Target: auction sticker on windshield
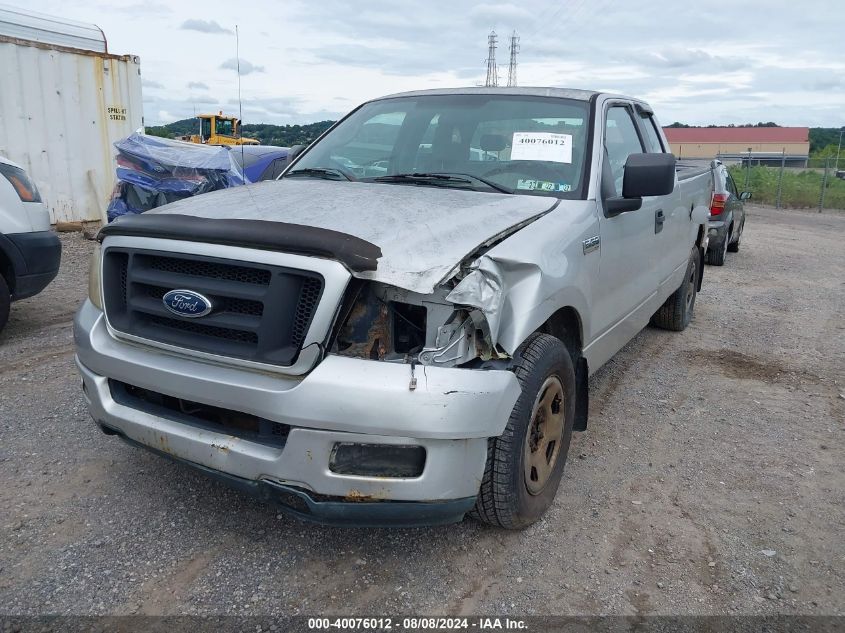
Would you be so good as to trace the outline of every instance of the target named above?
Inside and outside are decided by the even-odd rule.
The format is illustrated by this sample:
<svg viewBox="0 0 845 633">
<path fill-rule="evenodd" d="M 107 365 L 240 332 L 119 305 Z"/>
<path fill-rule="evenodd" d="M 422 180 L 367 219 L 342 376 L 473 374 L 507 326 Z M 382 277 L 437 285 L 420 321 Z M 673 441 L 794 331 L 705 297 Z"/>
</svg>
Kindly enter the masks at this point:
<svg viewBox="0 0 845 633">
<path fill-rule="evenodd" d="M 523 190 L 554 192 L 568 192 L 572 190 L 571 184 L 529 179 L 518 179 L 516 189 Z"/>
<path fill-rule="evenodd" d="M 514 132 L 512 142 L 511 160 L 525 160 L 572 163 L 572 135 L 540 132 Z"/>
</svg>

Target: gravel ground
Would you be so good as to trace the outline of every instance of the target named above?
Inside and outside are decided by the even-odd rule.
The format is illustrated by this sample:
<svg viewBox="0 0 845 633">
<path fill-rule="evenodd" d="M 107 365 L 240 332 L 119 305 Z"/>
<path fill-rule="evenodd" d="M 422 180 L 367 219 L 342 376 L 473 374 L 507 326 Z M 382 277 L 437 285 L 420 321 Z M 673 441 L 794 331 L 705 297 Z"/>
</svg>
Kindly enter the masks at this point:
<svg viewBox="0 0 845 633">
<path fill-rule="evenodd" d="M 86 291 L 87 260 L 92 244 L 77 234 L 65 234 L 63 272 L 44 294 L 14 305 L 12 318 L 0 341 L 0 612 L 7 614 L 476 614 L 845 614 L 845 475 L 841 466 L 845 440 L 845 216 L 751 207 L 740 254 L 729 254 L 725 268 L 708 267 L 692 326 L 682 334 L 646 329 L 592 379 L 590 429 L 575 436 L 557 502 L 541 522 L 522 532 L 497 531 L 469 520 L 455 526 L 414 530 L 343 530 L 303 524 L 190 471 L 99 433 L 86 413 L 72 356 L 71 317 Z"/>
</svg>

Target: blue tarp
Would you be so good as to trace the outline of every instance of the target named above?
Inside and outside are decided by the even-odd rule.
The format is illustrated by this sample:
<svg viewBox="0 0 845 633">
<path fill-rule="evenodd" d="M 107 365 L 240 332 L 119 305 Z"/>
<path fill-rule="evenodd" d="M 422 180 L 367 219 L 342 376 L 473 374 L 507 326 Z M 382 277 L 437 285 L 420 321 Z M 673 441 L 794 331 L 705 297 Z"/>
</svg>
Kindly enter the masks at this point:
<svg viewBox="0 0 845 633">
<path fill-rule="evenodd" d="M 127 213 L 140 213 L 173 201 L 219 189 L 245 184 L 243 173 L 228 148 L 184 142 L 136 133 L 115 143 L 118 183 L 108 207 L 108 221 Z"/>
</svg>

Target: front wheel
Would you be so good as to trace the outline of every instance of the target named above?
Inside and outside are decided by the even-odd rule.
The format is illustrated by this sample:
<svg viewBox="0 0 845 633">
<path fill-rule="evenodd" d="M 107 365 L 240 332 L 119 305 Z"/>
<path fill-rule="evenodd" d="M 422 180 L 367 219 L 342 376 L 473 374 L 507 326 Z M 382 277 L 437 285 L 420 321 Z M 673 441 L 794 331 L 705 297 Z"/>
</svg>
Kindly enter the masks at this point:
<svg viewBox="0 0 845 633">
<path fill-rule="evenodd" d="M 682 331 L 689 325 L 692 317 L 697 294 L 700 260 L 698 246 L 692 248 L 685 275 L 684 280 L 680 286 L 666 301 L 651 318 L 651 323 L 656 326 L 667 330 Z"/>
<path fill-rule="evenodd" d="M 521 529 L 537 521 L 552 504 L 562 476 L 570 444 L 575 414 L 575 371 L 570 353 L 560 340 L 547 334 L 534 333 L 527 339 L 515 356 L 513 368 L 522 390 L 503 434 L 488 440 L 488 457 L 480 490 L 472 515 L 486 523 L 509 529 Z"/>
</svg>

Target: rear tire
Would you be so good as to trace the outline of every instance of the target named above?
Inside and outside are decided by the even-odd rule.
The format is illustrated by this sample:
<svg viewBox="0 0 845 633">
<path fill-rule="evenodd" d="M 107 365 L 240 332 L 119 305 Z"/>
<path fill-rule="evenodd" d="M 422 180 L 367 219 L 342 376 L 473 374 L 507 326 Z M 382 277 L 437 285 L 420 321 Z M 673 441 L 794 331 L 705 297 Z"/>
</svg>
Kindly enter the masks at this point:
<svg viewBox="0 0 845 633">
<path fill-rule="evenodd" d="M 707 254 L 707 263 L 718 266 L 724 265 L 726 258 L 726 254 L 730 247 L 729 245 L 730 235 L 730 229 L 729 229 L 719 248 L 712 250 L 708 249 Z"/>
<path fill-rule="evenodd" d="M 693 314 L 700 273 L 699 266 L 699 251 L 696 245 L 692 250 L 683 282 L 679 288 L 673 293 L 651 318 L 651 324 L 664 329 L 675 331 L 683 331 L 689 324 Z"/>
<path fill-rule="evenodd" d="M 4 277 L 0 274 L 0 331 L 1 333 L 8 321 L 10 311 L 11 299 L 9 287 Z"/>
<path fill-rule="evenodd" d="M 563 472 L 570 444 L 575 414 L 575 372 L 570 352 L 560 340 L 547 334 L 534 333 L 527 339 L 515 356 L 513 368 L 522 390 L 502 435 L 488 440 L 487 462 L 475 507 L 470 515 L 486 523 L 508 529 L 521 529 L 537 521 L 553 503 Z"/>
<path fill-rule="evenodd" d="M 735 242 L 729 244 L 726 251 L 734 253 L 739 252 L 740 246 L 740 242 L 744 228 L 744 221 L 741 226 L 736 239 Z"/>
</svg>

